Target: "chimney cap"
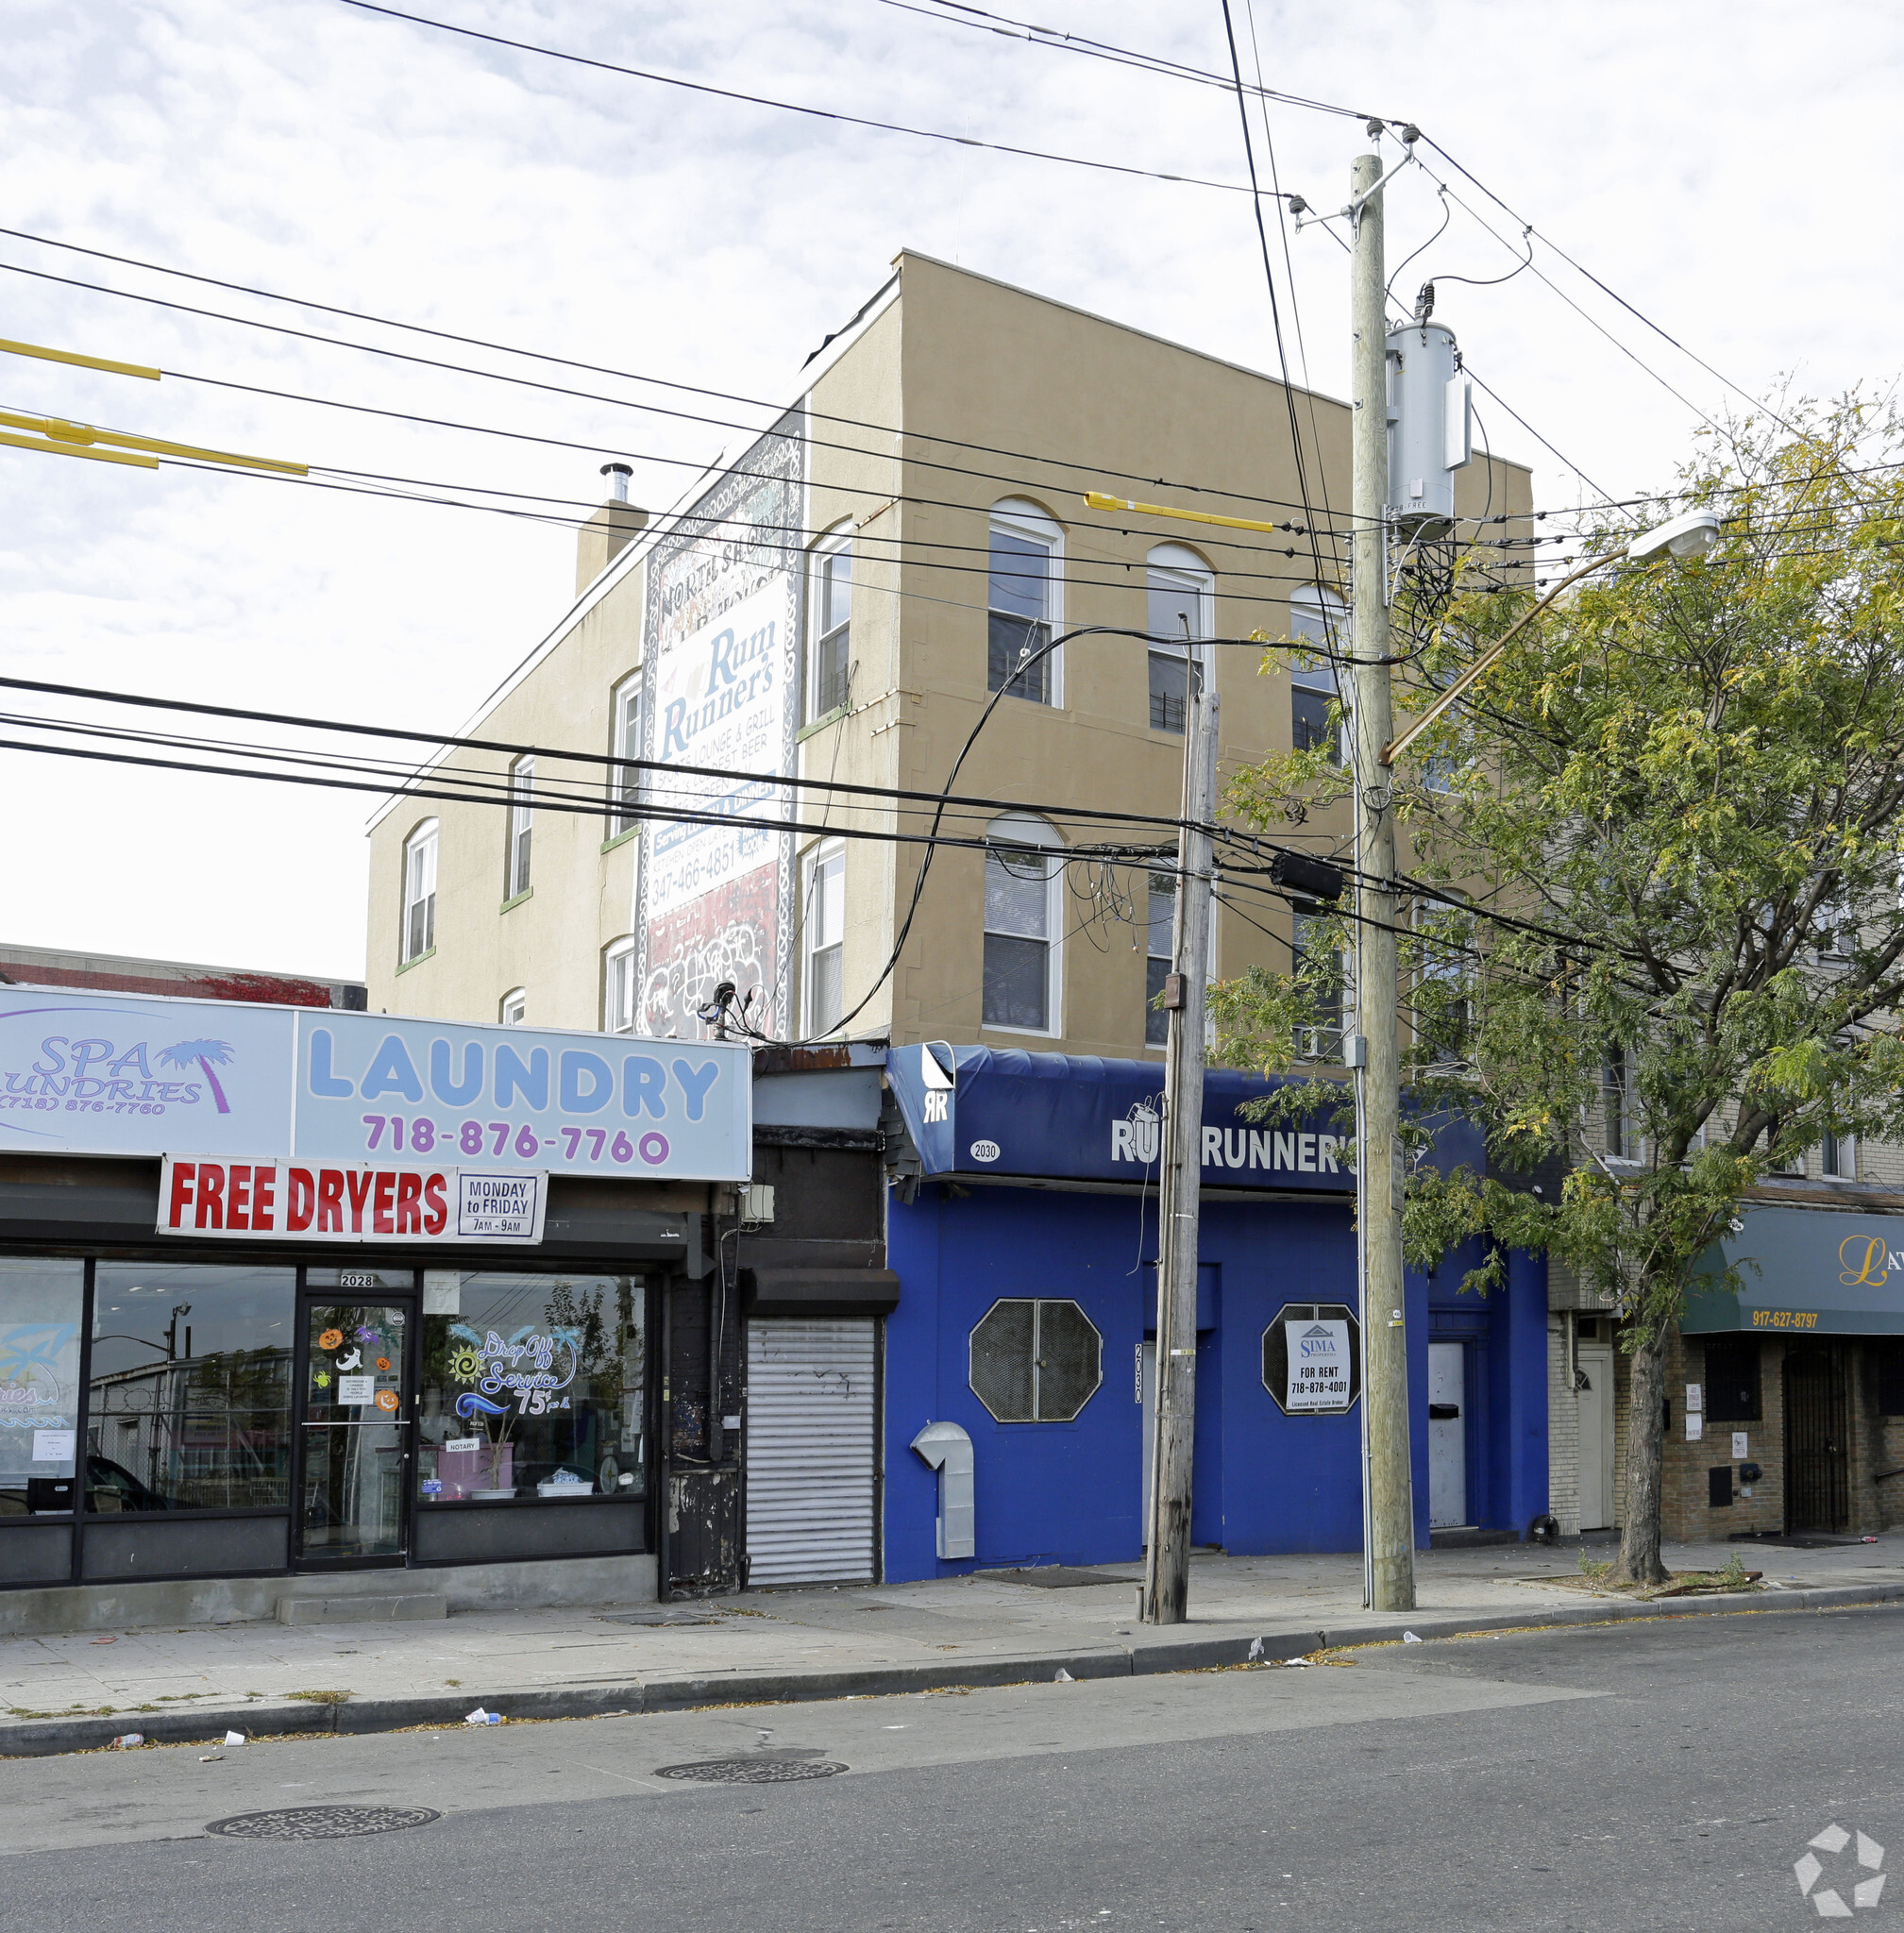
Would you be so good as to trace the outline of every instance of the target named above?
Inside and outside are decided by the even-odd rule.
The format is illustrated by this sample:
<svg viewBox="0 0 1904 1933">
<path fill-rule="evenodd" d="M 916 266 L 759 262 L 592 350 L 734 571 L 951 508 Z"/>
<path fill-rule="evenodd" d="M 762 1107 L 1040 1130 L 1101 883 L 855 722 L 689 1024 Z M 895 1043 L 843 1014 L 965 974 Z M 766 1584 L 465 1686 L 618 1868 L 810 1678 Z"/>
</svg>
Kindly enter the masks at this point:
<svg viewBox="0 0 1904 1933">
<path fill-rule="evenodd" d="M 614 461 L 600 466 L 599 474 L 610 480 L 610 488 L 614 501 L 629 502 L 629 484 L 632 475 L 632 464 L 618 461 Z"/>
</svg>

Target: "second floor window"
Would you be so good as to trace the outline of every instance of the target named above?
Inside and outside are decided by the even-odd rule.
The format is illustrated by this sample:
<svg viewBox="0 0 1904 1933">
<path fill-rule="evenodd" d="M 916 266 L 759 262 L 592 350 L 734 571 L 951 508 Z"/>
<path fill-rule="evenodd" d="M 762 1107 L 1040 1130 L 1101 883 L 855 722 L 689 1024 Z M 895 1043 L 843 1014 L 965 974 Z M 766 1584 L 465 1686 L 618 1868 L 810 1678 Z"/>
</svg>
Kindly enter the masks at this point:
<svg viewBox="0 0 1904 1933">
<path fill-rule="evenodd" d="M 1317 981 L 1313 996 L 1314 1024 L 1298 1031 L 1298 1052 L 1304 1059 L 1340 1060 L 1344 1027 L 1346 965 L 1336 944 L 1336 933 L 1326 916 L 1298 912 L 1293 916 L 1292 954 L 1295 970 L 1315 969 Z"/>
<path fill-rule="evenodd" d="M 1857 1179 L 1857 1159 L 1855 1135 L 1843 1135 L 1828 1130 L 1824 1135 L 1821 1145 L 1821 1172 L 1828 1178 L 1853 1180 Z"/>
<path fill-rule="evenodd" d="M 808 861 L 804 916 L 807 1016 L 806 1031 L 811 1038 L 822 1037 L 839 1025 L 844 1010 L 843 947 L 844 901 L 844 844 L 834 840 L 819 847 Z"/>
<path fill-rule="evenodd" d="M 530 889 L 533 804 L 534 757 L 523 756 L 511 767 L 508 843 L 506 854 L 505 899 L 514 899 Z"/>
<path fill-rule="evenodd" d="M 605 953 L 603 1031 L 615 1034 L 632 1034 L 635 1026 L 636 1001 L 635 996 L 637 958 L 635 939 L 631 936 L 614 943 Z"/>
<path fill-rule="evenodd" d="M 403 858 L 403 903 L 400 946 L 402 961 L 415 960 L 433 949 L 439 823 L 431 819 L 416 829 L 406 842 Z"/>
<path fill-rule="evenodd" d="M 639 758 L 641 751 L 641 699 L 639 676 L 634 676 L 616 686 L 612 696 L 612 754 L 616 760 Z M 636 811 L 640 789 L 640 771 L 627 765 L 611 767 L 609 837 L 615 837 L 632 829 L 637 822 Z"/>
<path fill-rule="evenodd" d="M 1057 528 L 1033 505 L 1009 504 L 995 510 L 989 533 L 987 689 L 1047 704 L 1054 703 L 1057 685 L 1054 652 L 1032 658 L 1052 641 L 1055 617 L 1054 568 L 1058 550 Z"/>
<path fill-rule="evenodd" d="M 520 1026 L 526 1024 L 526 989 L 516 988 L 505 995 L 499 1002 L 499 1019 L 501 1024 L 507 1026 Z"/>
<path fill-rule="evenodd" d="M 813 563 L 813 599 L 808 704 L 809 720 L 819 719 L 850 703 L 851 552 L 850 544 L 841 540 L 817 551 Z"/>
<path fill-rule="evenodd" d="M 985 873 L 983 1019 L 985 1025 L 1056 1034 L 1061 867 L 1053 829 L 1024 815 L 1007 815 L 991 822 Z"/>
<path fill-rule="evenodd" d="M 1174 880 L 1153 877 L 1149 883 L 1146 977 L 1145 1045 L 1166 1047 L 1169 1037 L 1169 1014 L 1154 1004 L 1172 967 L 1175 900 Z"/>
<path fill-rule="evenodd" d="M 1292 748 L 1296 752 L 1323 748 L 1340 763 L 1343 753 L 1339 737 L 1330 730 L 1329 707 L 1339 691 L 1337 663 L 1347 648 L 1347 606 L 1340 595 L 1327 587 L 1304 585 L 1290 594 L 1290 637 L 1318 647 L 1302 658 L 1291 658 Z"/>
</svg>

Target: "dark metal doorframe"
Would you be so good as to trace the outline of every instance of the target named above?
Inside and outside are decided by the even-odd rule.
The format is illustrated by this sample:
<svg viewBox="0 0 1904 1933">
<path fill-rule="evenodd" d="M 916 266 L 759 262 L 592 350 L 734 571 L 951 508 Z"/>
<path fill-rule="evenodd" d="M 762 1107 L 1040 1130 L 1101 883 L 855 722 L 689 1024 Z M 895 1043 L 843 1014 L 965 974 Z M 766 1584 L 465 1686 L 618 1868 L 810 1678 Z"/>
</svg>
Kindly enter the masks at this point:
<svg viewBox="0 0 1904 1933">
<path fill-rule="evenodd" d="M 1821 1341 L 1788 1349 L 1783 1369 L 1785 1498 L 1785 1526 L 1788 1534 L 1808 1531 L 1842 1533 L 1849 1526 L 1848 1442 L 1848 1408 L 1845 1357 L 1841 1344 Z"/>
</svg>

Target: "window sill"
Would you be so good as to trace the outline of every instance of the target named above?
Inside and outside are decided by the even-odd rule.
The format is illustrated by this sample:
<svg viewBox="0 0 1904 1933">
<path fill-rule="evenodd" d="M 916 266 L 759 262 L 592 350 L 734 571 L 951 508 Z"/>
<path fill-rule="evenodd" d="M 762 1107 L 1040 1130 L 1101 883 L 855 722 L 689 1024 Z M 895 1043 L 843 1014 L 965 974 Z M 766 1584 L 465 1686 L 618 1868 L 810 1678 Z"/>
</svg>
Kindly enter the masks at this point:
<svg viewBox="0 0 1904 1933">
<path fill-rule="evenodd" d="M 533 897 L 533 887 L 531 886 L 512 898 L 504 899 L 499 908 L 499 915 L 507 914 Z"/>
<path fill-rule="evenodd" d="M 627 843 L 638 835 L 640 829 L 638 823 L 601 842 L 599 849 L 601 853 L 605 854 Z"/>
<path fill-rule="evenodd" d="M 395 972 L 399 976 L 433 958 L 437 949 L 433 946 L 421 953 L 400 963 Z"/>
<path fill-rule="evenodd" d="M 824 714 L 799 729 L 797 735 L 797 743 L 807 739 L 848 716 L 850 708 L 846 705 L 840 705 Z"/>
<path fill-rule="evenodd" d="M 981 1022 L 982 1032 L 1005 1034 L 1020 1037 L 1051 1040 L 1063 1037 L 1061 1030 L 1023 1028 L 1011 1026 L 1002 1023 Z"/>
</svg>

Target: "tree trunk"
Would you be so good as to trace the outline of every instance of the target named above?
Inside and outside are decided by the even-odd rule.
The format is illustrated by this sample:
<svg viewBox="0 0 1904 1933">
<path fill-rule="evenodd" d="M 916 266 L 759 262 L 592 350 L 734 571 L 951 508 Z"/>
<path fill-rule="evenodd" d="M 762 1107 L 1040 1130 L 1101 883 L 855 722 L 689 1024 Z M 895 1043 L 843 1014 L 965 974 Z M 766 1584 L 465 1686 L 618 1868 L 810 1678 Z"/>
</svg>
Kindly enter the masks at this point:
<svg viewBox="0 0 1904 1933">
<path fill-rule="evenodd" d="M 1656 1587 L 1669 1576 L 1660 1558 L 1660 1506 L 1665 1419 L 1665 1337 L 1662 1333 L 1641 1344 L 1632 1354 L 1626 1441 L 1625 1494 L 1619 1558 L 1608 1581 Z"/>
</svg>

